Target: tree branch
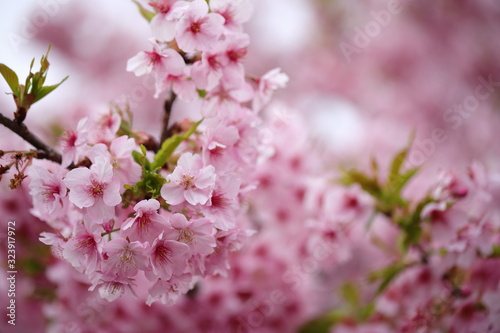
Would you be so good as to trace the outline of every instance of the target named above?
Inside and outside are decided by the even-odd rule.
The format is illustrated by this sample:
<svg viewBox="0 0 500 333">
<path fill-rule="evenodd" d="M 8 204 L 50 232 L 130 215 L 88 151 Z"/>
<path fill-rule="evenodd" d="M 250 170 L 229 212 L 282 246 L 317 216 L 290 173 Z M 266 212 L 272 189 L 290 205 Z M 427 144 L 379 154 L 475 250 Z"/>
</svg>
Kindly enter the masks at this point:
<svg viewBox="0 0 500 333">
<path fill-rule="evenodd" d="M 0 113 L 0 123 L 18 135 L 37 149 L 38 151 L 36 155 L 37 158 L 46 159 L 53 161 L 60 164 L 62 162 L 62 158 L 60 154 L 40 140 L 37 136 L 30 131 L 25 124 L 14 121 L 6 117 Z"/>
<path fill-rule="evenodd" d="M 160 140 L 160 145 L 172 135 L 171 130 L 173 127 L 172 125 L 169 131 L 170 119 L 170 117 L 172 109 L 173 104 L 177 96 L 174 92 L 172 92 L 170 98 L 165 101 L 164 107 L 164 111 L 163 124 Z"/>
</svg>

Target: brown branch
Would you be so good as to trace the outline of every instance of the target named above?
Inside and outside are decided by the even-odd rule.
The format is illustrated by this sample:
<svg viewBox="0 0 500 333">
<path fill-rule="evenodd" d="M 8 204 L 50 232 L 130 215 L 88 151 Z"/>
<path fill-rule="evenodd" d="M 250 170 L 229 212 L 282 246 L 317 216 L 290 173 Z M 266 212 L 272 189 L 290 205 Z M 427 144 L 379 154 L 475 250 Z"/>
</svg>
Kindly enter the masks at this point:
<svg viewBox="0 0 500 333">
<path fill-rule="evenodd" d="M 53 161 L 60 164 L 62 162 L 62 158 L 60 154 L 40 140 L 37 136 L 30 131 L 24 123 L 19 123 L 10 119 L 6 117 L 0 113 L 0 123 L 18 135 L 37 149 L 38 151 L 36 155 L 37 158 L 46 159 Z"/>
<path fill-rule="evenodd" d="M 169 127 L 170 123 L 170 117 L 172 109 L 173 104 L 176 98 L 176 94 L 172 92 L 170 98 L 165 101 L 164 108 L 163 126 L 160 138 L 160 145 L 172 135 L 171 130 L 174 126 Z"/>
</svg>

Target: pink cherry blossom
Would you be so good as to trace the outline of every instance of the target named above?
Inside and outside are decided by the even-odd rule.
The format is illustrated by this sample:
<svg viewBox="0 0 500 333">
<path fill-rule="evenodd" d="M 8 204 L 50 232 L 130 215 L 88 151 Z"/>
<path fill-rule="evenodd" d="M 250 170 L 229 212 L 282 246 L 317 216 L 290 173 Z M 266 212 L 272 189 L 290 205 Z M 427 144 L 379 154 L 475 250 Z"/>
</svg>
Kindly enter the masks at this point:
<svg viewBox="0 0 500 333">
<path fill-rule="evenodd" d="M 100 252 L 102 245 L 102 238 L 100 235 L 99 228 L 94 227 L 92 232 L 89 231 L 83 222 L 76 224 L 74 234 L 67 242 L 64 246 L 63 257 L 71 263 L 73 267 L 88 274 L 93 274 L 99 267 L 102 260 L 101 252 Z"/>
<path fill-rule="evenodd" d="M 177 205 L 187 201 L 190 205 L 204 204 L 210 199 L 215 182 L 216 176 L 214 172 L 214 167 L 210 165 L 203 166 L 200 155 L 194 155 L 191 153 L 184 153 L 179 159 L 174 172 L 166 177 L 167 183 L 161 188 L 161 195 L 170 205 Z"/>
<path fill-rule="evenodd" d="M 188 7 L 189 3 L 185 1 L 169 0 L 156 0 L 149 2 L 149 5 L 155 9 L 157 13 L 153 18 L 150 23 L 152 34 L 157 41 L 168 42 L 174 38 L 176 25 L 179 19 Z"/>
<path fill-rule="evenodd" d="M 154 280 L 156 276 L 166 281 L 167 281 L 174 275 L 178 275 L 182 274 L 187 265 L 187 261 L 189 252 L 189 247 L 184 243 L 173 240 L 164 239 L 164 234 L 162 233 L 156 238 L 151 247 L 150 257 L 151 257 L 152 274 L 148 274 L 149 278 Z"/>
<path fill-rule="evenodd" d="M 290 78 L 279 68 L 275 68 L 263 75 L 258 81 L 258 88 L 256 92 L 255 97 L 253 101 L 253 109 L 258 111 L 265 105 L 269 102 L 271 98 L 273 93 L 280 88 L 285 88 Z"/>
<path fill-rule="evenodd" d="M 208 118 L 205 122 L 208 125 L 201 138 L 203 163 L 213 165 L 220 172 L 224 172 L 231 171 L 231 168 L 235 168 L 238 163 L 236 162 L 237 156 L 237 150 L 235 146 L 240 138 L 239 132 L 237 127 L 232 125 L 216 122 L 216 124 L 212 124 Z"/>
<path fill-rule="evenodd" d="M 137 241 L 131 242 L 123 238 L 116 238 L 106 243 L 103 247 L 103 254 L 104 260 L 102 264 L 102 269 L 104 276 L 112 277 L 116 276 L 124 278 L 133 277 L 137 274 L 139 270 L 149 270 L 149 250 L 146 244 L 143 244 Z"/>
<path fill-rule="evenodd" d="M 89 135 L 89 142 L 94 144 L 99 143 L 107 143 L 113 140 L 116 136 L 116 134 L 120 127 L 122 120 L 120 116 L 117 112 L 113 110 L 109 110 L 108 112 L 98 115 L 96 119 L 93 122 L 92 126 L 90 126 Z"/>
<path fill-rule="evenodd" d="M 186 66 L 185 71 L 186 73 L 178 75 L 172 75 L 170 74 L 165 76 L 162 82 L 160 90 L 157 90 L 154 96 L 157 98 L 161 92 L 170 90 L 174 92 L 179 98 L 185 101 L 193 101 L 198 97 L 198 93 L 194 81 L 190 79 L 187 73 L 189 70 Z"/>
<path fill-rule="evenodd" d="M 160 208 L 160 203 L 154 199 L 150 199 L 148 200 L 142 200 L 134 206 L 135 216 L 125 221 L 121 228 L 121 234 L 133 241 L 137 240 L 143 243 L 147 241 L 151 244 L 161 233 L 169 230 L 170 226 L 167 219 L 160 215 L 158 211 Z"/>
<path fill-rule="evenodd" d="M 204 218 L 187 220 L 183 214 L 174 214 L 170 220 L 172 226 L 176 231 L 177 235 L 177 241 L 187 244 L 191 248 L 191 252 L 193 255 L 200 254 L 205 256 L 213 252 L 216 245 L 214 235 L 215 231 L 213 227 L 213 223 L 209 220 Z"/>
<path fill-rule="evenodd" d="M 93 146 L 89 153 L 89 157 L 93 163 L 98 155 L 109 160 L 113 168 L 114 175 L 121 185 L 127 184 L 132 185 L 139 181 L 141 176 L 141 167 L 132 159 L 132 151 L 139 149 L 134 139 L 126 136 L 122 136 L 112 140 L 109 148 L 103 144 L 98 144 Z"/>
<path fill-rule="evenodd" d="M 64 179 L 64 183 L 70 191 L 69 194 L 69 200 L 79 208 L 83 208 L 87 220 L 93 223 L 101 223 L 110 219 L 114 216 L 114 207 L 121 202 L 120 189 L 120 183 L 113 178 L 113 170 L 109 160 L 102 157 L 96 157 L 96 161 L 89 169 L 82 167 L 71 170 Z"/>
<path fill-rule="evenodd" d="M 180 76 L 184 74 L 186 67 L 184 60 L 180 54 L 174 50 L 169 48 L 164 48 L 158 44 L 155 40 L 149 40 L 153 45 L 153 50 L 150 52 L 140 52 L 135 56 L 128 60 L 127 65 L 127 71 L 134 72 L 136 76 L 141 76 L 145 74 L 153 73 L 155 80 L 155 87 L 156 91 L 154 95 L 156 99 L 166 88 L 165 78 L 169 76 Z"/>
<path fill-rule="evenodd" d="M 115 301 L 122 296 L 128 291 L 132 295 L 136 296 L 132 288 L 133 282 L 129 279 L 119 277 L 115 277 L 112 279 L 106 279 L 100 283 L 98 291 L 101 298 L 106 299 L 109 303 Z M 93 288 L 90 289 L 93 290 Z"/>
<path fill-rule="evenodd" d="M 227 58 L 226 60 L 225 54 L 221 53 L 220 48 L 215 48 L 211 51 L 206 51 L 202 53 L 202 59 L 194 63 L 191 69 L 191 78 L 195 81 L 197 88 L 201 89 L 210 90 L 214 89 L 219 82 L 223 75 L 223 71 L 224 67 L 227 63 Z"/>
<path fill-rule="evenodd" d="M 158 301 L 168 306 L 173 305 L 177 299 L 180 295 L 184 294 L 192 288 L 192 276 L 189 274 L 184 274 L 177 276 L 173 277 L 168 281 L 158 279 L 156 283 L 149 289 L 149 294 L 148 299 L 146 303 L 150 305 L 155 302 Z"/>
<path fill-rule="evenodd" d="M 249 0 L 210 0 L 210 8 L 213 12 L 218 13 L 224 17 L 225 19 L 224 27 L 229 31 L 238 32 L 242 31 L 242 24 L 249 20 L 252 14 L 253 8 Z"/>
<path fill-rule="evenodd" d="M 241 104 L 249 101 L 254 97 L 254 92 L 251 86 L 246 82 L 239 86 L 235 86 L 222 80 L 219 85 L 207 94 L 206 98 L 203 105 L 202 114 L 207 117 L 213 117 L 217 115 L 223 119 L 227 118 L 231 119 L 239 114 L 242 107 Z"/>
<path fill-rule="evenodd" d="M 211 49 L 220 37 L 223 29 L 224 19 L 222 16 L 216 13 L 208 13 L 209 8 L 205 0 L 194 0 L 189 6 L 184 14 L 180 19 L 176 27 L 176 32 L 175 37 L 178 45 L 184 52 L 191 52 L 196 50 L 203 51 L 207 51 Z"/>
<path fill-rule="evenodd" d="M 85 152 L 87 146 L 88 140 L 87 136 L 90 129 L 90 124 L 88 118 L 82 118 L 78 123 L 76 131 L 68 130 L 65 132 L 64 136 L 60 138 L 60 142 L 62 151 L 62 161 L 61 165 L 64 167 L 68 166 L 72 163 L 77 164 Z"/>
<path fill-rule="evenodd" d="M 28 174 L 30 180 L 30 194 L 33 200 L 33 213 L 40 218 L 46 220 L 66 214 L 67 196 L 67 189 L 62 180 L 66 171 L 59 167 L 52 165 L 49 167 L 40 165 L 38 162 L 30 167 Z"/>
<path fill-rule="evenodd" d="M 223 74 L 226 85 L 237 87 L 245 83 L 244 76 L 245 78 L 245 69 L 243 65 L 243 61 L 247 54 L 247 50 L 251 40 L 247 34 L 239 33 L 237 34 L 232 34 L 227 36 L 220 47 L 223 52 L 225 60 L 225 65 L 223 68 Z"/>
<path fill-rule="evenodd" d="M 230 230 L 236 226 L 236 217 L 239 206 L 238 201 L 238 194 L 240 189 L 241 181 L 235 174 L 228 173 L 218 178 L 210 201 L 210 205 L 205 205 L 201 207 L 201 209 L 204 215 L 213 222 L 215 227 L 221 230 Z"/>
</svg>

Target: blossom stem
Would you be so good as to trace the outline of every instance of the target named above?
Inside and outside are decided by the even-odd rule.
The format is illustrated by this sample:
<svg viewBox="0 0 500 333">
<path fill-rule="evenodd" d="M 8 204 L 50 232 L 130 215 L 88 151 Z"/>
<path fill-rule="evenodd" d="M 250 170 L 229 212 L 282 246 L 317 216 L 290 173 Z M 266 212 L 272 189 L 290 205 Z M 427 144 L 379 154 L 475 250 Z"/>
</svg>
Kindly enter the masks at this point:
<svg viewBox="0 0 500 333">
<path fill-rule="evenodd" d="M 29 130 L 25 124 L 14 121 L 6 117 L 0 113 L 0 123 L 22 138 L 29 143 L 34 146 L 37 150 L 35 157 L 39 159 L 47 159 L 55 162 L 60 164 L 62 162 L 62 158 L 60 154 L 56 151 L 47 145 L 33 133 Z"/>
<path fill-rule="evenodd" d="M 115 232 L 120 231 L 120 228 L 115 228 L 117 229 L 114 229 L 108 232 L 105 232 L 101 233 L 101 237 L 104 237 L 106 235 L 111 235 L 111 233 Z"/>
<path fill-rule="evenodd" d="M 160 144 L 162 143 L 169 138 L 172 134 L 172 129 L 175 127 L 171 125 L 169 130 L 170 121 L 170 117 L 172 109 L 173 104 L 176 98 L 177 97 L 175 93 L 171 92 L 171 96 L 165 101 L 164 108 L 163 126 L 160 139 Z"/>
</svg>

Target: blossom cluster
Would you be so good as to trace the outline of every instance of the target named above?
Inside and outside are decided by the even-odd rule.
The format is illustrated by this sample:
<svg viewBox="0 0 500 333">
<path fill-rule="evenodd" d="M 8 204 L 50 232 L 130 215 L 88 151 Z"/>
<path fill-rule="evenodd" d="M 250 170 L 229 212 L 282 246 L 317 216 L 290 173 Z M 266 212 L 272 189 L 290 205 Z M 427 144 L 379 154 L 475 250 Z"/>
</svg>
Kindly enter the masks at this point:
<svg viewBox="0 0 500 333">
<path fill-rule="evenodd" d="M 113 110 L 94 119 L 85 118 L 79 121 L 76 130 L 67 130 L 61 140 L 62 164 L 35 161 L 29 170 L 30 191 L 33 201 L 32 214 L 49 224 L 56 231 L 42 234 L 42 242 L 52 245 L 54 252 L 86 276 L 92 290 L 97 288 L 102 298 L 112 302 L 126 292 L 135 293 L 135 281 L 142 279 L 149 281 L 147 304 L 158 301 L 171 306 L 180 295 L 189 291 L 199 279 L 212 274 L 226 274 L 228 267 L 228 253 L 239 249 L 253 231 L 237 220 L 242 209 L 241 203 L 246 193 L 256 187 L 252 175 L 262 150 L 259 138 L 260 109 L 270 100 L 273 91 L 285 85 L 288 78 L 278 68 L 259 78 L 247 76 L 243 64 L 250 38 L 243 33 L 241 24 L 247 20 L 250 6 L 247 1 L 210 1 L 210 8 L 204 0 L 186 1 L 159 0 L 148 5 L 156 11 L 151 21 L 153 51 L 139 53 L 128 61 L 127 69 L 138 75 L 151 74 L 155 78 L 156 98 L 165 93 L 172 104 L 178 100 L 186 103 L 199 114 L 197 119 L 187 119 L 170 127 L 175 129 L 159 147 L 147 149 L 143 134 L 132 130 L 131 122 L 120 109 Z"/>
</svg>

